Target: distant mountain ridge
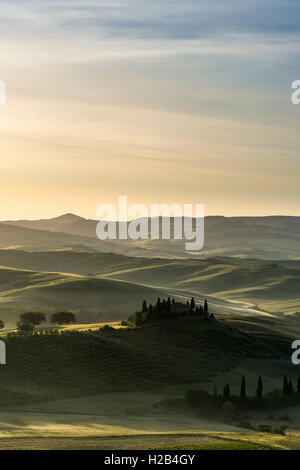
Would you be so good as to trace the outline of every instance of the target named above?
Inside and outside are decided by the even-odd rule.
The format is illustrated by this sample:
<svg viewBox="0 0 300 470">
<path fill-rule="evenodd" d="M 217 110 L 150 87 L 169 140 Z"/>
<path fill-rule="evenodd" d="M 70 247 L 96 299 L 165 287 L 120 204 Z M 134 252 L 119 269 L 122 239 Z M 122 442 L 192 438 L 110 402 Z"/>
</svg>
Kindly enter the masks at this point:
<svg viewBox="0 0 300 470">
<path fill-rule="evenodd" d="M 63 231 L 62 229 L 66 227 L 71 224 L 75 223 L 78 221 L 87 221 L 84 218 L 70 213 L 69 213 L 53 218 L 48 219 L 30 220 L 25 220 L 27 219 L 22 220 L 12 221 L 5 221 L 5 223 L 12 225 L 16 225 L 21 227 L 41 230 L 54 231 Z"/>
<path fill-rule="evenodd" d="M 300 259 L 300 217 L 296 216 L 231 217 L 217 216 L 205 216 L 205 245 L 203 250 L 199 252 L 185 252 L 185 240 L 139 240 L 135 241 L 127 240 L 111 240 L 101 241 L 96 238 L 96 231 L 97 221 L 69 213 L 52 219 L 8 221 L 0 223 L 0 247 L 10 246 L 34 249 L 60 249 L 73 248 L 79 245 L 87 248 L 105 252 L 110 251 L 116 253 L 132 256 L 179 258 L 210 256 L 234 256 L 252 258 L 279 259 Z M 21 228 L 32 232 L 19 232 Z M 38 233 L 42 230 L 46 233 Z M 24 236 L 26 241 L 24 245 Z"/>
</svg>

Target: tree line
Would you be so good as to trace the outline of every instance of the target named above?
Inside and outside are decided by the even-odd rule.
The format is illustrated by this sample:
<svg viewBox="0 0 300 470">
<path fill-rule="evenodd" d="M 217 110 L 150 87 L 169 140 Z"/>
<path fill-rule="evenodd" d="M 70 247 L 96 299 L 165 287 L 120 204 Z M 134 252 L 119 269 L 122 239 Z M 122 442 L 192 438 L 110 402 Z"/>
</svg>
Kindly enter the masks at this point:
<svg viewBox="0 0 300 470">
<path fill-rule="evenodd" d="M 17 324 L 17 333 L 24 335 L 29 335 L 34 333 L 36 326 L 38 326 L 42 323 L 47 321 L 44 313 L 36 312 L 28 312 L 20 315 L 20 318 Z M 52 315 L 50 321 L 55 324 L 61 324 L 59 325 L 74 323 L 76 322 L 76 318 L 74 314 L 70 312 L 58 312 L 53 314 Z"/>
<path fill-rule="evenodd" d="M 292 381 L 288 380 L 287 376 L 284 376 L 282 387 L 281 391 L 283 395 L 288 396 L 292 396 L 294 392 L 294 387 Z M 256 399 L 263 399 L 263 383 L 262 378 L 263 377 L 259 376 L 256 391 Z M 241 379 L 240 390 L 240 399 L 246 399 L 247 397 L 246 384 L 246 380 L 244 375 Z M 223 395 L 226 400 L 230 397 L 230 384 L 226 384 L 223 391 Z M 297 393 L 300 393 L 300 375 L 297 382 Z"/>
<path fill-rule="evenodd" d="M 282 387 L 267 393 L 264 393 L 263 379 L 260 375 L 258 378 L 256 390 L 254 395 L 247 394 L 247 385 L 245 375 L 241 378 L 239 395 L 235 395 L 231 393 L 230 384 L 226 384 L 222 393 L 218 393 L 216 385 L 212 395 L 205 390 L 190 390 L 185 394 L 185 399 L 188 404 L 206 417 L 214 418 L 218 418 L 224 411 L 228 412 L 232 416 L 238 416 L 241 412 L 258 410 L 256 411 L 270 410 L 284 408 L 291 406 L 296 406 L 300 404 L 300 376 L 298 377 L 296 389 L 291 381 L 285 376 L 282 382 Z"/>
<path fill-rule="evenodd" d="M 192 316 L 204 318 L 214 318 L 213 314 L 210 314 L 207 299 L 205 299 L 204 303 L 197 306 L 196 305 L 194 297 L 185 304 L 181 302 L 176 302 L 174 298 L 171 301 L 170 297 L 162 300 L 159 296 L 156 302 L 157 303 L 148 305 L 145 299 L 142 304 L 142 309 L 129 317 L 126 323 L 129 324 L 133 324 L 139 326 L 150 323 L 154 323 L 174 319 L 183 316 Z"/>
</svg>

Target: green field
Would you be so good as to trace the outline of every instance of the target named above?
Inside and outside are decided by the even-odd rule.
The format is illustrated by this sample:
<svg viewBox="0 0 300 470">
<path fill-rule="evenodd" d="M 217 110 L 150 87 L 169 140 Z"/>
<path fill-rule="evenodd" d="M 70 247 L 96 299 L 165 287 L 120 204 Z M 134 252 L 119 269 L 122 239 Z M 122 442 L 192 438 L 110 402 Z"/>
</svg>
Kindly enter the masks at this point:
<svg viewBox="0 0 300 470">
<path fill-rule="evenodd" d="M 234 442 L 226 442 L 218 443 L 218 442 L 210 444 L 205 444 L 185 446 L 163 447 L 154 448 L 154 450 L 186 450 L 190 451 L 197 450 L 271 450 L 271 447 L 264 446 L 259 444 L 252 443 L 245 441 L 246 442 L 240 441 Z"/>
<path fill-rule="evenodd" d="M 295 331 L 295 326 L 299 331 L 297 319 L 300 308 L 299 288 L 300 276 L 299 262 L 283 262 L 271 263 L 258 260 L 242 260 L 235 258 L 214 258 L 198 260 L 172 260 L 133 258 L 119 255 L 70 251 L 30 253 L 18 250 L 0 250 L 0 316 L 9 328 L 14 326 L 19 313 L 30 310 L 43 311 L 49 314 L 58 310 L 73 310 L 80 322 L 120 321 L 139 308 L 143 299 L 153 302 L 158 296 L 165 297 L 170 296 L 186 300 L 192 296 L 201 303 L 207 297 L 215 314 L 255 315 L 263 317 L 270 316 L 280 323 L 279 330 L 285 329 Z"/>
<path fill-rule="evenodd" d="M 300 332 L 298 323 L 300 262 L 291 260 L 271 262 L 255 259 L 230 258 L 186 259 L 135 258 L 117 254 L 74 250 L 28 252 L 14 249 L 0 250 L 0 317 L 5 323 L 5 329 L 0 332 L 7 345 L 7 365 L 0 368 L 0 448 L 79 449 L 171 448 L 186 449 L 267 448 L 300 449 L 300 405 L 280 410 L 250 412 L 249 417 L 240 416 L 240 420 L 250 421 L 253 429 L 242 429 L 237 421 L 229 423 L 201 416 L 187 407 L 183 399 L 188 389 L 205 390 L 212 394 L 216 386 L 220 393 L 228 382 L 233 394 L 239 395 L 241 375 L 246 377 L 248 394 L 255 395 L 258 375 L 263 375 L 264 394 L 281 388 L 283 376 L 287 375 L 296 387 L 299 371 L 290 363 L 291 342 Z M 120 322 L 140 309 L 143 300 L 154 303 L 159 295 L 163 299 L 169 296 L 184 303 L 193 296 L 197 305 L 208 299 L 210 312 L 215 314 L 216 320 L 207 322 L 197 318 L 182 318 L 136 328 L 126 328 Z M 30 310 L 45 312 L 47 320 L 33 336 L 12 336 L 19 314 Z M 69 309 L 76 314 L 77 322 L 71 325 L 50 325 L 51 313 Z M 258 432 L 259 425 L 279 426 L 283 415 L 289 416 L 286 436 Z M 110 324 L 110 329 L 102 330 L 104 324 Z"/>
<path fill-rule="evenodd" d="M 288 359 L 289 343 L 286 338 L 273 335 L 271 329 L 267 340 L 262 341 L 258 333 L 250 330 L 247 334 L 221 319 L 216 321 L 183 318 L 175 321 L 137 328 L 120 328 L 119 324 L 104 333 L 93 324 L 62 327 L 61 334 L 41 334 L 25 337 L 14 336 L 7 339 L 8 364 L 1 368 L 0 405 L 0 448 L 110 448 L 151 448 L 162 444 L 161 438 L 155 442 L 155 434 L 163 432 L 166 447 L 176 445 L 182 448 L 190 445 L 225 444 L 218 441 L 227 437 L 240 440 L 241 436 L 251 435 L 250 443 L 256 444 L 256 439 L 262 439 L 262 434 L 239 429 L 237 423 L 227 424 L 195 415 L 182 404 L 182 399 L 188 388 L 195 389 L 203 388 L 212 392 L 215 385 L 221 390 L 225 383 L 230 382 L 233 393 L 238 393 L 241 374 L 247 375 L 248 393 L 254 393 L 258 374 L 263 374 L 265 393 L 281 386 L 282 375 L 286 373 L 295 381 L 297 377 Z M 282 441 L 284 437 L 265 435 L 262 446 L 278 446 L 278 437 Z M 267 421 L 269 416 L 257 414 L 250 419 L 256 426 Z M 293 421 L 291 432 L 294 447 L 298 445 L 297 427 Z M 130 436 L 139 436 L 133 441 L 128 441 Z M 193 436 L 189 439 L 186 433 Z"/>
<path fill-rule="evenodd" d="M 233 361 L 236 368 L 247 360 L 267 361 L 272 359 L 280 363 L 280 358 L 285 357 L 288 365 L 289 342 L 283 337 L 275 337 L 275 341 L 271 334 L 264 342 L 256 333 L 247 334 L 228 325 L 223 320 L 207 322 L 191 318 L 151 325 L 142 328 L 112 329 L 104 332 L 95 329 L 84 331 L 66 329 L 51 335 L 51 330 L 42 334 L 24 337 L 14 336 L 6 339 L 7 345 L 8 364 L 1 371 L 2 378 L 0 388 L 2 403 L 9 399 L 14 393 L 18 394 L 34 387 L 42 392 L 42 396 L 52 393 L 67 396 L 77 396 L 117 390 L 140 390 L 175 384 L 191 384 L 201 380 L 212 381 L 216 375 L 231 370 Z M 6 388 L 10 389 L 9 395 Z"/>
</svg>

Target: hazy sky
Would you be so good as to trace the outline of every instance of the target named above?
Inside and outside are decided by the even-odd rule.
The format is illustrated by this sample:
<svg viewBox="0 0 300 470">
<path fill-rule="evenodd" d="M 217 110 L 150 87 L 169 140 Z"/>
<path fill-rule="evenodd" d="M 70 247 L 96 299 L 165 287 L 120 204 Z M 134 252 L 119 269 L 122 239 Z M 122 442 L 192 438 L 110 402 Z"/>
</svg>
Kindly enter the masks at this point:
<svg viewBox="0 0 300 470">
<path fill-rule="evenodd" d="M 119 195 L 128 195 L 129 202 L 154 203 L 204 203 L 208 214 L 241 215 L 285 214 L 300 215 L 299 200 L 300 155 L 299 146 L 300 106 L 291 105 L 291 82 L 300 78 L 300 0 L 87 0 L 83 1 L 67 0 L 0 1 L 0 78 L 7 84 L 7 105 L 0 107 L 1 156 L 0 171 L 1 219 L 50 217 L 69 211 L 94 218 L 98 204 L 115 202 Z"/>
</svg>

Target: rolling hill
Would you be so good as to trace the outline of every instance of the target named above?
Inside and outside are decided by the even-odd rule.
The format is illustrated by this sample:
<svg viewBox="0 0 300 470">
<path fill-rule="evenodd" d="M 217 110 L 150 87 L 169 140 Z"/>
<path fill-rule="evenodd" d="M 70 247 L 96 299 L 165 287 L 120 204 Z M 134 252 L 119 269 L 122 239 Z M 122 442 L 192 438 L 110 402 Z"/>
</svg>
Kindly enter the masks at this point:
<svg viewBox="0 0 300 470">
<path fill-rule="evenodd" d="M 49 320 L 51 312 L 71 310 L 76 313 L 78 322 L 96 321 L 100 322 L 125 319 L 129 312 L 133 312 L 140 308 L 142 301 L 146 298 L 153 302 L 159 297 L 165 294 L 163 290 L 124 281 L 71 274 L 56 273 L 0 268 L 0 314 L 7 327 L 14 327 L 19 313 L 32 310 L 46 312 Z"/>
<path fill-rule="evenodd" d="M 0 247 L 19 247 L 31 250 L 73 248 L 79 245 L 100 251 L 111 252 L 133 256 L 171 258 L 188 258 L 208 256 L 229 256 L 268 259 L 300 259 L 300 217 L 282 216 L 256 217 L 233 217 L 209 216 L 205 218 L 205 245 L 203 250 L 199 252 L 191 252 L 185 251 L 185 240 L 139 240 L 135 241 L 127 240 L 109 240 L 102 242 L 96 239 L 96 229 L 97 221 L 83 218 L 72 214 L 65 215 L 50 219 L 31 221 L 24 220 L 18 221 L 9 221 L 0 224 Z M 44 233 L 37 234 L 38 230 Z"/>
<path fill-rule="evenodd" d="M 283 358 L 288 359 L 289 351 L 289 340 L 283 337 L 270 335 L 262 341 L 255 333 L 246 334 L 222 321 L 187 318 L 133 329 L 115 329 L 81 332 L 69 331 L 58 334 L 41 334 L 24 337 L 12 336 L 7 338 L 7 352 L 11 360 L 1 372 L 0 399 L 1 405 L 38 399 L 79 396 L 101 393 L 109 391 L 138 391 L 155 389 L 157 387 L 180 384 L 186 386 L 200 381 L 208 382 L 226 371 L 243 364 L 249 359 L 258 361 L 263 368 L 269 360 L 278 361 Z M 287 366 L 291 372 L 292 367 Z"/>
<path fill-rule="evenodd" d="M 279 261 L 270 263 L 265 261 L 234 258 L 214 258 L 195 260 L 176 260 L 149 258 L 131 258 L 126 256 L 108 253 L 88 253 L 70 250 L 63 251 L 31 252 L 2 249 L 0 253 L 0 317 L 10 324 L 14 324 L 19 312 L 30 309 L 52 312 L 56 310 L 72 310 L 78 313 L 80 321 L 106 321 L 121 320 L 139 308 L 144 298 L 151 303 L 159 296 L 180 298 L 184 301 L 194 296 L 197 302 L 203 302 L 206 296 L 214 313 L 257 315 L 271 314 L 282 317 L 288 314 L 299 315 L 300 309 L 300 262 Z"/>
<path fill-rule="evenodd" d="M 25 249 L 29 251 L 72 249 L 76 249 L 80 248 L 86 251 L 93 249 L 93 251 L 101 249 L 101 241 L 94 238 L 82 237 L 73 235 L 69 235 L 62 232 L 53 232 L 37 229 L 25 228 L 21 226 L 0 222 L 0 248 L 6 248 Z"/>
<path fill-rule="evenodd" d="M 212 233 L 201 256 L 183 252 L 183 242 L 169 241 L 101 242 L 85 232 L 86 221 L 91 230 L 93 222 L 69 214 L 62 217 L 19 226 L 9 223 L 0 223 L 0 317 L 8 328 L 14 329 L 19 313 L 32 310 L 45 312 L 48 321 L 33 336 L 19 336 L 8 330 L 1 330 L 1 339 L 6 339 L 9 362 L 1 370 L 0 401 L 2 408 L 1 435 L 19 436 L 21 432 L 32 436 L 38 433 L 52 434 L 110 432 L 116 424 L 140 431 L 144 427 L 155 432 L 162 429 L 164 423 L 168 430 L 178 430 L 178 422 L 186 422 L 185 429 L 200 428 L 198 419 L 176 409 L 173 419 L 165 403 L 181 400 L 188 388 L 203 388 L 212 393 L 215 385 L 222 391 L 224 384 L 229 383 L 233 392 L 239 394 L 241 376 L 246 375 L 248 393 L 255 393 L 258 375 L 262 374 L 265 392 L 282 387 L 282 376 L 287 375 L 296 385 L 298 372 L 291 362 L 291 341 L 300 334 L 299 319 L 300 305 L 300 260 L 297 254 L 297 232 L 291 227 L 287 235 L 287 219 L 280 228 L 280 220 L 262 220 L 253 232 L 249 229 L 251 221 L 207 219 L 207 229 Z M 123 320 L 140 308 L 143 300 L 154 303 L 158 296 L 165 299 L 168 295 L 184 302 L 193 296 L 197 304 L 207 298 L 210 312 L 215 314 L 216 320 L 202 320 L 190 317 L 137 328 L 116 327 L 99 330 L 100 324 Z M 51 313 L 63 310 L 72 310 L 81 324 L 70 325 L 51 332 L 49 321 Z M 206 422 L 210 429 L 215 429 L 216 423 Z M 285 236 L 287 240 L 286 249 L 283 242 Z M 291 225 L 298 226 L 293 218 Z"/>
</svg>

